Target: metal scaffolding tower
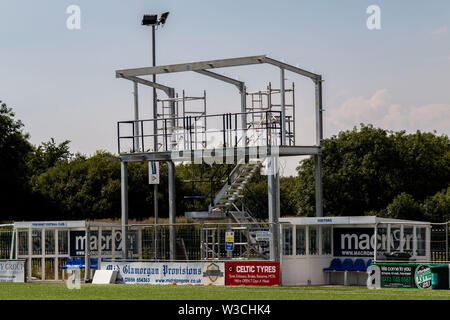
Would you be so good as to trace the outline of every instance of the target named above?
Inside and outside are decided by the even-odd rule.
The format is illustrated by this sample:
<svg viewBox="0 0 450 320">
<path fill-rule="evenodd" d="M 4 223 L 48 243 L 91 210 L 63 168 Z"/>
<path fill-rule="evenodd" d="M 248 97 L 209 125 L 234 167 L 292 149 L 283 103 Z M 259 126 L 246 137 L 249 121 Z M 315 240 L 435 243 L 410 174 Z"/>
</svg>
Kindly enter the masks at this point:
<svg viewBox="0 0 450 320">
<path fill-rule="evenodd" d="M 134 120 L 126 121 L 119 121 L 117 126 L 119 159 L 122 170 L 122 236 L 127 239 L 126 223 L 128 219 L 127 163 L 131 161 L 168 161 L 169 220 L 172 227 L 175 223 L 175 200 L 176 196 L 175 183 L 175 161 L 190 161 L 210 159 L 232 160 L 234 167 L 228 174 L 223 186 L 211 194 L 211 203 L 209 209 L 201 218 L 207 218 L 219 212 L 239 222 L 243 225 L 252 219 L 242 202 L 240 208 L 234 203 L 243 199 L 242 195 L 247 183 L 260 167 L 263 161 L 268 165 L 268 209 L 270 240 L 269 259 L 278 261 L 280 257 L 280 228 L 279 224 L 280 208 L 280 177 L 277 168 L 277 157 L 307 155 L 315 156 L 316 217 L 323 216 L 322 204 L 321 151 L 323 135 L 322 108 L 322 76 L 262 55 L 255 56 L 166 65 L 122 70 L 116 70 L 116 77 L 133 81 L 135 88 L 135 100 L 137 104 L 137 85 L 141 84 L 163 91 L 169 98 L 160 100 L 162 107 L 159 117 L 142 121 L 136 114 Z M 188 112 L 184 104 L 196 97 L 175 96 L 175 89 L 142 78 L 142 76 L 178 73 L 179 72 L 194 72 L 236 86 L 240 95 L 240 111 L 235 113 L 206 114 L 206 94 L 204 94 L 204 110 Z M 295 107 L 294 84 L 290 90 L 285 87 L 285 71 L 312 79 L 315 89 L 315 144 L 308 146 L 297 146 L 295 138 Z M 277 67 L 280 72 L 280 88 L 275 90 L 270 83 L 266 91 L 247 94 L 244 82 L 210 71 L 217 68 L 244 66 L 266 64 Z M 170 258 L 174 260 L 176 242 L 175 229 L 170 227 Z M 214 133 L 219 141 L 214 145 L 209 143 L 207 137 Z M 255 239 L 250 235 L 242 241 L 247 245 L 253 243 Z M 286 103 L 286 96 L 291 95 L 292 103 Z M 251 96 L 251 104 L 247 107 L 247 95 Z M 182 114 L 178 113 L 180 101 L 183 106 Z M 275 103 L 275 97 L 279 95 L 280 103 Z M 218 125 L 216 131 L 206 130 Z M 263 105 L 263 97 L 267 98 L 267 105 Z"/>
</svg>

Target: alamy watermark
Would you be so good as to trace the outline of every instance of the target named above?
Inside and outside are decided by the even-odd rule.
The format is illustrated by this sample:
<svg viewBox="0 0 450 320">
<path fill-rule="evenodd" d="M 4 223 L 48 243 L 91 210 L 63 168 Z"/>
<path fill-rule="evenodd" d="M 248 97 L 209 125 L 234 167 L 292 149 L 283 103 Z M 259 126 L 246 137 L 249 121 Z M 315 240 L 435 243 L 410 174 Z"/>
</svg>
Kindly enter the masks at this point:
<svg viewBox="0 0 450 320">
<path fill-rule="evenodd" d="M 81 10 L 79 6 L 77 5 L 71 5 L 67 7 L 66 12 L 69 16 L 66 21 L 66 25 L 67 29 L 72 30 L 80 30 L 81 28 Z"/>
<path fill-rule="evenodd" d="M 67 288 L 71 290 L 74 289 L 81 289 L 81 273 L 80 269 L 76 268 L 71 268 L 73 269 L 67 269 L 68 277 L 66 281 L 65 281 Z"/>
<path fill-rule="evenodd" d="M 379 6 L 377 5 L 371 5 L 366 9 L 366 13 L 370 15 L 367 19 L 366 21 L 366 25 L 369 30 L 380 30 L 381 28 L 381 10 Z"/>
<path fill-rule="evenodd" d="M 255 136 L 255 133 L 248 130 L 242 134 L 236 133 L 226 141 L 234 143 L 225 143 L 221 131 L 223 130 L 211 129 L 207 131 L 200 133 L 195 138 L 189 131 L 183 130 L 176 130 L 172 133 L 170 145 L 167 149 L 171 151 L 171 160 L 178 162 L 200 164 L 205 163 L 210 165 L 215 164 L 254 163 L 262 163 L 263 165 L 261 172 L 262 175 L 274 175 L 279 173 L 279 145 L 267 145 L 267 139 Z M 203 138 L 200 136 L 204 134 Z"/>
</svg>

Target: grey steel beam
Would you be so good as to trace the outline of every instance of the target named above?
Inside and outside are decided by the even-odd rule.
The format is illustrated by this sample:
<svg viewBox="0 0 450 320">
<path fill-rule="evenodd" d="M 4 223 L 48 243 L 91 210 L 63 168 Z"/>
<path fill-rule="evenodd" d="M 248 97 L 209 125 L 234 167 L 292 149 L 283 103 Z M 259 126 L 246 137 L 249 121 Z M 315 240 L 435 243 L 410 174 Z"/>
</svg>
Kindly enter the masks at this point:
<svg viewBox="0 0 450 320">
<path fill-rule="evenodd" d="M 134 76 L 129 76 L 123 75 L 119 73 L 116 73 L 116 77 L 126 79 L 135 82 L 158 89 L 164 92 L 169 96 L 170 94 L 170 90 L 174 88 L 172 88 L 158 83 L 144 79 Z"/>
<path fill-rule="evenodd" d="M 117 158 L 108 158 L 108 161 L 123 161 L 128 162 L 151 161 L 168 161 L 172 160 L 179 161 L 189 161 L 201 151 L 202 156 L 205 160 L 211 158 L 214 152 L 222 152 L 226 154 L 222 149 L 205 149 L 203 150 L 194 150 L 172 151 L 157 152 L 122 154 Z M 315 155 L 319 154 L 320 146 L 280 146 L 278 149 L 278 156 L 282 157 L 287 156 L 298 156 Z M 255 153 L 250 150 L 257 147 L 238 147 L 234 149 L 233 154 L 249 156 L 250 157 L 255 156 Z M 271 147 L 262 146 L 258 148 L 258 155 L 270 155 Z"/>
<path fill-rule="evenodd" d="M 277 178 L 278 173 L 277 166 L 277 159 L 274 157 L 268 157 L 268 177 L 267 175 L 268 182 L 268 207 L 269 229 L 271 237 L 270 246 L 270 260 L 275 261 L 279 261 L 278 246 L 279 235 L 278 234 L 278 227 L 280 211 L 279 200 L 279 177 Z"/>
<path fill-rule="evenodd" d="M 300 68 L 292 66 L 292 65 L 273 59 L 268 57 L 264 57 L 263 61 L 266 63 L 276 66 L 301 75 L 309 78 L 313 80 L 314 81 L 319 77 L 321 77 L 319 75 Z"/>
<path fill-rule="evenodd" d="M 138 83 L 135 81 L 133 81 L 134 89 L 133 96 L 134 94 L 134 121 L 135 119 L 134 128 L 134 134 L 135 136 L 134 141 L 136 150 L 140 150 L 140 141 L 139 137 L 140 133 L 139 122 L 139 107 L 138 88 Z"/>
<path fill-rule="evenodd" d="M 209 69 L 240 66 L 250 65 L 263 63 L 265 57 L 263 54 L 258 56 L 252 56 L 235 58 L 204 61 L 159 66 L 117 70 L 115 75 L 130 76 L 137 76 L 157 74 L 161 74 L 179 72 L 193 71 Z"/>
<path fill-rule="evenodd" d="M 121 163 L 121 219 L 122 241 L 122 250 L 123 258 L 128 258 L 127 245 L 127 236 L 128 214 L 128 173 L 127 164 L 124 160 Z"/>
<path fill-rule="evenodd" d="M 223 75 L 206 70 L 195 70 L 195 72 L 224 82 L 234 85 L 239 89 L 237 90 L 242 90 L 243 86 L 244 86 L 244 82 L 228 77 Z"/>
<path fill-rule="evenodd" d="M 284 68 L 280 67 L 280 99 L 281 117 L 280 121 L 281 131 L 281 144 L 284 145 L 286 144 L 286 121 L 285 100 L 285 75 Z"/>
<path fill-rule="evenodd" d="M 278 158 L 276 158 L 275 184 L 275 188 L 274 189 L 276 193 L 275 200 L 276 198 L 275 213 L 273 222 L 274 224 L 273 228 L 274 236 L 274 237 L 275 260 L 279 262 L 280 260 L 280 254 L 279 250 L 280 246 L 280 236 L 279 232 L 280 230 L 279 226 L 280 210 L 280 174 L 278 168 Z"/>
<path fill-rule="evenodd" d="M 316 137 L 316 143 L 320 148 L 319 153 L 315 157 L 315 190 L 316 212 L 317 217 L 323 217 L 323 196 L 322 173 L 322 161 L 321 150 L 323 139 L 323 134 L 322 101 L 322 79 L 319 75 L 315 83 L 315 103 Z"/>
<path fill-rule="evenodd" d="M 168 175 L 169 207 L 169 218 L 170 228 L 169 232 L 170 240 L 170 260 L 175 260 L 176 256 L 176 232 L 175 228 L 176 218 L 176 207 L 175 172 L 175 165 L 173 161 L 168 161 Z"/>
<path fill-rule="evenodd" d="M 176 198 L 175 175 L 175 165 L 173 161 L 168 161 L 168 178 L 169 210 L 169 218 L 170 228 L 169 232 L 170 242 L 170 260 L 176 260 L 176 232 L 175 228 L 176 218 Z M 174 146 L 175 141 L 174 140 L 173 129 L 175 125 L 175 121 L 174 117 L 171 121 L 171 128 L 170 132 L 171 136 L 171 146 Z M 175 102 L 171 100 L 170 104 L 171 108 L 171 114 L 175 116 Z M 169 96 L 171 98 L 175 98 L 175 91 L 171 89 Z"/>
</svg>

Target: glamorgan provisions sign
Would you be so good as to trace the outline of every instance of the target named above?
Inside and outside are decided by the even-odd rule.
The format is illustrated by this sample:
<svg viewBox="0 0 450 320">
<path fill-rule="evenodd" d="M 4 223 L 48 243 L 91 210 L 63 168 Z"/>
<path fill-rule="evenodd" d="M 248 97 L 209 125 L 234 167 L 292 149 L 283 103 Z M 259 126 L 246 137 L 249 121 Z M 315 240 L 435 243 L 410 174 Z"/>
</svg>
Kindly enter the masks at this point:
<svg viewBox="0 0 450 320">
<path fill-rule="evenodd" d="M 24 282 L 25 280 L 25 261 L 23 260 L 0 260 L 0 282 Z"/>
<path fill-rule="evenodd" d="M 199 262 L 190 263 L 188 262 L 173 262 L 165 263 L 143 262 L 101 262 L 101 269 L 106 270 L 118 270 L 117 281 L 129 284 L 145 283 L 150 284 L 205 284 L 224 285 L 224 263 L 207 262 L 209 263 Z"/>
</svg>

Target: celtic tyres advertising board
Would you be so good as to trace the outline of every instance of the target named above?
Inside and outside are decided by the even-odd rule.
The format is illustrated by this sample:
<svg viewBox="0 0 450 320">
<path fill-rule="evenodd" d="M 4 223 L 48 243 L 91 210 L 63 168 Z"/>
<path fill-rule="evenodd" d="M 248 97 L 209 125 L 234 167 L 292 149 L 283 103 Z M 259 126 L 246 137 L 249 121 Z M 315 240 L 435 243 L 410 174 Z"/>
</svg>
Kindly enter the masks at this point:
<svg viewBox="0 0 450 320">
<path fill-rule="evenodd" d="M 431 270 L 430 265 L 420 264 L 377 264 L 373 267 L 379 268 L 380 284 L 380 288 L 413 288 L 426 289 L 431 288 Z"/>
<path fill-rule="evenodd" d="M 225 262 L 225 285 L 252 285 L 265 286 L 278 285 L 280 284 L 279 269 L 279 263 L 275 262 Z"/>
</svg>

